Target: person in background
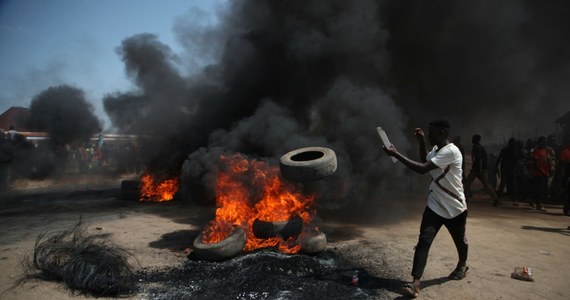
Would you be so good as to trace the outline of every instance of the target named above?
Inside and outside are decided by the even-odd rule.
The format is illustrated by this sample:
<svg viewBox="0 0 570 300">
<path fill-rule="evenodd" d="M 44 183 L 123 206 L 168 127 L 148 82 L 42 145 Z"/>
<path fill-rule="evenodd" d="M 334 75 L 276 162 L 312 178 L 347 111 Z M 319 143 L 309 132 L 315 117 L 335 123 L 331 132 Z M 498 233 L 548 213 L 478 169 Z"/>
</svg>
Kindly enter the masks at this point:
<svg viewBox="0 0 570 300">
<path fill-rule="evenodd" d="M 563 213 L 568 216 L 570 216 L 570 135 L 565 137 L 564 146 L 560 153 L 559 160 L 561 180 L 563 192 L 564 205 L 563 209 Z"/>
<path fill-rule="evenodd" d="M 548 152 L 549 158 L 550 173 L 551 175 L 548 180 L 547 196 L 546 197 L 550 199 L 557 199 L 558 201 L 557 194 L 559 191 L 560 181 L 560 177 L 557 170 L 558 166 L 557 159 L 558 161 L 558 155 L 561 150 L 556 144 L 556 140 L 554 135 L 548 135 L 546 143 L 546 148 Z"/>
<path fill-rule="evenodd" d="M 527 197 L 530 191 L 529 187 L 531 184 L 531 179 L 529 173 L 529 163 L 530 159 L 529 154 L 525 148 L 523 140 L 517 140 L 515 143 L 515 173 L 514 171 L 515 180 L 514 201 L 514 205 L 517 206 L 519 201 L 524 201 Z"/>
<path fill-rule="evenodd" d="M 473 146 L 471 155 L 472 157 L 472 166 L 471 170 L 464 183 L 466 194 L 468 198 L 472 197 L 471 189 L 471 185 L 474 180 L 477 179 L 482 183 L 484 188 L 488 192 L 491 197 L 494 206 L 498 206 L 499 202 L 498 198 L 494 190 L 490 185 L 488 181 L 487 174 L 487 153 L 484 147 L 480 144 L 481 138 L 480 134 L 475 134 L 472 138 L 472 142 Z"/>
<path fill-rule="evenodd" d="M 11 181 L 11 165 L 13 158 L 13 148 L 12 144 L 7 141 L 6 138 L 7 136 L 4 131 L 0 129 L 0 191 L 4 191 L 10 189 Z"/>
<path fill-rule="evenodd" d="M 546 147 L 546 137 L 542 136 L 538 140 L 538 145 L 532 152 L 531 157 L 532 161 L 531 168 L 531 172 L 533 180 L 533 188 L 534 192 L 533 199 L 535 208 L 538 210 L 544 211 L 543 205 L 548 189 L 548 179 L 551 175 L 550 168 L 551 164 L 549 151 Z"/>
<path fill-rule="evenodd" d="M 515 144 L 516 140 L 514 138 L 510 138 L 506 147 L 501 150 L 495 164 L 495 169 L 499 178 L 501 179 L 500 185 L 497 192 L 498 196 L 502 191 L 505 186 L 507 187 L 507 192 L 510 196 L 514 205 L 516 202 L 514 197 L 515 191 L 515 159 L 516 161 L 515 154 L 516 156 Z"/>
<path fill-rule="evenodd" d="M 16 139 L 16 135 L 19 133 L 15 130 L 14 126 L 10 125 L 12 126 L 9 126 L 9 131 L 7 132 L 8 138 L 9 140 L 14 141 Z"/>
<path fill-rule="evenodd" d="M 454 280 L 463 279 L 469 269 L 466 264 L 468 253 L 468 244 L 465 231 L 467 216 L 467 205 L 463 189 L 462 178 L 462 164 L 463 158 L 457 146 L 449 142 L 449 132 L 450 126 L 447 120 L 438 120 L 429 123 L 428 136 L 429 142 L 433 147 L 428 154 L 426 149 L 424 133 L 422 129 L 416 128 L 415 135 L 419 143 L 420 162 L 412 160 L 399 153 L 393 145 L 383 148 L 385 153 L 396 158 L 411 170 L 421 174 L 429 173 L 432 179 L 429 189 L 429 193 L 426 207 L 424 211 L 420 227 L 420 233 L 414 256 L 412 272 L 413 281 L 411 285 L 412 297 L 418 297 L 420 290 L 420 281 L 426 265 L 430 247 L 441 226 L 445 226 L 451 235 L 456 247 L 459 258 L 456 268 L 448 277 Z"/>
</svg>

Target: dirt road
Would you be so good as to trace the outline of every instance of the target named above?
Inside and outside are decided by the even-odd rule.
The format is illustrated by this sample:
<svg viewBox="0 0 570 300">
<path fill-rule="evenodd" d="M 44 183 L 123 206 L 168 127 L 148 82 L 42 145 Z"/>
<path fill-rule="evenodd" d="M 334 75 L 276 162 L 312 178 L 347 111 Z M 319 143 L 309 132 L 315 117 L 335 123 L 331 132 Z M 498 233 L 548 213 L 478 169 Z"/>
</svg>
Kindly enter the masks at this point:
<svg viewBox="0 0 570 300">
<path fill-rule="evenodd" d="M 50 282 L 32 282 L 10 289 L 22 270 L 20 263 L 23 256 L 30 253 L 38 233 L 48 229 L 62 229 L 74 224 L 81 217 L 89 226 L 89 231 L 110 233 L 114 241 L 133 253 L 141 267 L 181 267 L 188 261 L 182 250 L 188 247 L 204 225 L 212 218 L 214 211 L 212 207 L 199 207 L 180 202 L 164 203 L 139 203 L 116 200 L 119 185 L 111 182 L 93 189 L 77 188 L 73 191 L 16 192 L 0 195 L 0 299 L 74 299 L 87 297 L 70 294 L 61 284 Z M 570 299 L 567 273 L 570 268 L 570 218 L 562 215 L 560 206 L 546 206 L 547 212 L 539 212 L 526 205 L 514 206 L 507 204 L 494 208 L 484 194 L 478 194 L 470 204 L 467 231 L 469 242 L 469 261 L 470 271 L 463 281 L 447 281 L 447 276 L 455 267 L 457 256 L 452 240 L 444 228 L 439 233 L 431 249 L 420 299 Z M 418 194 L 395 196 L 390 203 L 369 208 L 362 212 L 362 217 L 344 218 L 323 212 L 321 230 L 326 233 L 329 240 L 327 251 L 341 255 L 353 265 L 366 271 L 369 276 L 361 278 L 360 285 L 354 289 L 365 289 L 370 298 L 385 299 L 406 299 L 406 294 L 393 286 L 409 281 L 413 251 L 425 202 L 424 195 Z M 535 282 L 525 282 L 510 278 L 510 274 L 518 265 L 532 268 Z M 138 294 L 133 299 L 153 298 L 148 295 Z"/>
</svg>

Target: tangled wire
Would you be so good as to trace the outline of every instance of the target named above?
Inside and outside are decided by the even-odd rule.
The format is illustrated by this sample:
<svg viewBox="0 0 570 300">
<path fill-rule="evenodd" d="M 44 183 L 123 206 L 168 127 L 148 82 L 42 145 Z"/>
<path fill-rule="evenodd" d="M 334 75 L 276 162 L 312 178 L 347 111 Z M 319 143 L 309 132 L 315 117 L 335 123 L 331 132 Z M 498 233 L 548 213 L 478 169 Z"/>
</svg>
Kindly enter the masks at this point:
<svg viewBox="0 0 570 300">
<path fill-rule="evenodd" d="M 45 232 L 40 234 L 35 243 L 33 257 L 25 257 L 23 261 L 24 273 L 22 281 L 33 279 L 60 281 L 64 282 L 71 291 L 96 296 L 113 296 L 128 295 L 134 292 L 135 280 L 134 273 L 128 259 L 131 255 L 124 249 L 108 241 L 108 234 L 87 234 L 81 220 L 73 228 L 57 232 Z"/>
</svg>

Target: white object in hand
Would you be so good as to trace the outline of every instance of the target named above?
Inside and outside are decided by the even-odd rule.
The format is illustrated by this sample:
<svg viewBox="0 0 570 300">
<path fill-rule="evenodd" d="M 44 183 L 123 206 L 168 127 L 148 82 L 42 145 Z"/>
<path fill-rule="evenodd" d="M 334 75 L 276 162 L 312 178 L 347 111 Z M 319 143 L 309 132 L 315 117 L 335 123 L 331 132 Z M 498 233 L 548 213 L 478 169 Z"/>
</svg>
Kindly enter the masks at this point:
<svg viewBox="0 0 570 300">
<path fill-rule="evenodd" d="M 389 147 L 392 145 L 389 140 L 386 133 L 382 128 L 383 127 L 377 127 L 377 130 L 380 137 L 385 147 Z M 390 156 L 390 157 L 394 163 L 398 161 L 395 157 Z"/>
</svg>

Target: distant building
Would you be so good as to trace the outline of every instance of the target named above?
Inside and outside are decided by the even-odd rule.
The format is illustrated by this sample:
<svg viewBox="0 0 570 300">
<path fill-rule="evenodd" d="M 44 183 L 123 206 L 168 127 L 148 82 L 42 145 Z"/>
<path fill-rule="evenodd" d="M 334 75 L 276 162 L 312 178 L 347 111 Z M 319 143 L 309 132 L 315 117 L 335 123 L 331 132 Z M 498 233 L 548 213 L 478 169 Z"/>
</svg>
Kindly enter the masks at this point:
<svg viewBox="0 0 570 300">
<path fill-rule="evenodd" d="M 11 107 L 0 115 L 0 128 L 4 130 L 4 131 L 8 131 L 10 126 L 14 126 L 17 131 L 29 131 L 28 127 L 30 116 L 30 111 L 28 108 L 20 107 Z"/>
</svg>

